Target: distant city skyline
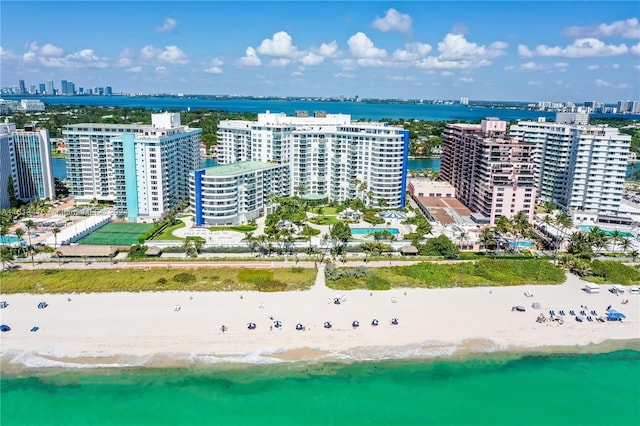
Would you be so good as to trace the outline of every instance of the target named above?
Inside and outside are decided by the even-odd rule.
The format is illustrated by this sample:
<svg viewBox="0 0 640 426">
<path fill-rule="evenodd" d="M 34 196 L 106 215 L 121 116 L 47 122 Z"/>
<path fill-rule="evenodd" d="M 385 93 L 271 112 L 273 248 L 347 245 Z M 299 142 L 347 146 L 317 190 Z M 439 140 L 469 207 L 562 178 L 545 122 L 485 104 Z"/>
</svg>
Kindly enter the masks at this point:
<svg viewBox="0 0 640 426">
<path fill-rule="evenodd" d="M 253 96 L 349 97 L 398 99 L 476 99 L 514 101 L 582 102 L 588 100 L 610 103 L 640 99 L 640 31 L 637 1 L 599 2 L 588 1 L 520 2 L 457 1 L 367 2 L 252 2 L 238 1 L 119 2 L 103 1 L 76 2 L 2 1 L 0 55 L 0 87 L 14 87 L 23 79 L 29 86 L 46 82 L 68 80 L 86 88 L 112 85 L 114 92 L 207 94 Z"/>
</svg>

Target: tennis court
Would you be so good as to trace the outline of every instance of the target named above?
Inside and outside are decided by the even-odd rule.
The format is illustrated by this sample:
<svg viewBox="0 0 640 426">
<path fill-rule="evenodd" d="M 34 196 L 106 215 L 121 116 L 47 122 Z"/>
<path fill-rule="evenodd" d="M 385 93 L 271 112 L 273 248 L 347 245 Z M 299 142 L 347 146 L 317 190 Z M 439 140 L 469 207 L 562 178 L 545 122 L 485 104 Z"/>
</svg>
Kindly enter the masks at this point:
<svg viewBox="0 0 640 426">
<path fill-rule="evenodd" d="M 154 227 L 153 224 L 121 223 L 115 223 L 111 222 L 95 231 L 78 241 L 78 244 L 103 245 L 131 245 L 139 243 L 138 238 Z"/>
</svg>

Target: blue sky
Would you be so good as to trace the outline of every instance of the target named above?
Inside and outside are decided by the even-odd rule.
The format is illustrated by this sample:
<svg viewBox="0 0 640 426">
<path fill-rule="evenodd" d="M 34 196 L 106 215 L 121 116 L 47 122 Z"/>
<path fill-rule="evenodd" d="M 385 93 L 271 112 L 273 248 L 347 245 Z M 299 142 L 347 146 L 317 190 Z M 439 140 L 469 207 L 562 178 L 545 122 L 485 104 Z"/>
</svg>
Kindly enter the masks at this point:
<svg viewBox="0 0 640 426">
<path fill-rule="evenodd" d="M 533 1 L 421 1 L 399 2 L 369 1 L 306 1 L 302 2 L 194 1 L 129 2 L 99 1 L 44 2 L 2 0 L 0 7 L 0 86 L 14 86 L 22 78 L 27 85 L 53 80 L 57 89 L 62 79 L 73 81 L 77 87 L 112 86 L 114 91 L 122 92 L 332 97 L 338 96 L 372 98 L 506 100 L 521 101 L 597 101 L 640 100 L 640 7 L 638 1 Z"/>
</svg>

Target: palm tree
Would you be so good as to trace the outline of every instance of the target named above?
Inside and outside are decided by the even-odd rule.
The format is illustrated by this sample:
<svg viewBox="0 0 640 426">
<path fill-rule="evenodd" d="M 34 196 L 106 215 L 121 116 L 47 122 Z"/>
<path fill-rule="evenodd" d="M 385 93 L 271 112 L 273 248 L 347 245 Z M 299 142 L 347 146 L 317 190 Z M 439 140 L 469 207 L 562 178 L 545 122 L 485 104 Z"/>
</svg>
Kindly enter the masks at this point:
<svg viewBox="0 0 640 426">
<path fill-rule="evenodd" d="M 26 229 L 27 227 L 27 233 L 29 240 L 29 246 L 31 246 L 31 232 L 34 228 L 35 230 L 35 225 L 33 221 L 33 220 L 30 219 L 25 222 Z"/>
<path fill-rule="evenodd" d="M 458 235 L 458 240 L 462 249 L 463 245 L 466 249 L 466 245 L 465 243 L 467 240 L 469 236 L 468 232 L 464 231 L 461 231 Z"/>
<path fill-rule="evenodd" d="M 57 246 L 57 236 L 60 232 L 60 229 L 58 227 L 54 227 L 52 230 L 52 232 L 54 236 L 54 250 Z"/>
<path fill-rule="evenodd" d="M 566 231 L 571 228 L 573 225 L 571 217 L 568 213 L 562 212 L 557 215 L 555 219 L 555 223 L 557 226 L 561 234 L 560 238 L 558 242 L 558 251 L 562 243 L 562 242 L 566 240 L 567 236 Z"/>
<path fill-rule="evenodd" d="M 626 253 L 629 248 L 631 248 L 631 241 L 627 238 L 622 238 L 620 245 L 623 251 L 623 253 L 627 254 Z"/>
<path fill-rule="evenodd" d="M 249 248 L 251 253 L 255 252 L 254 251 L 255 246 L 255 242 L 256 238 L 254 236 L 252 231 L 250 231 L 245 233 L 245 238 L 242 240 L 245 240 L 247 243 L 248 248 Z"/>
<path fill-rule="evenodd" d="M 624 239 L 621 234 L 620 231 L 616 230 L 614 231 L 613 231 L 610 237 L 610 242 L 611 240 L 612 246 L 611 251 L 615 253 L 616 244 Z"/>
<path fill-rule="evenodd" d="M 4 270 L 7 263 L 11 263 L 14 259 L 14 257 L 12 253 L 11 254 L 11 250 L 6 247 L 0 247 L 0 260 L 2 264 L 2 270 Z"/>
<path fill-rule="evenodd" d="M 58 258 L 59 264 L 60 267 L 62 264 L 62 259 L 63 255 L 62 252 L 58 251 L 57 251 L 56 250 L 55 255 Z"/>
<path fill-rule="evenodd" d="M 485 249 L 489 250 L 497 247 L 497 243 L 495 237 L 495 229 L 493 228 L 487 227 L 481 230 L 480 236 L 480 240 L 485 248 Z"/>
<path fill-rule="evenodd" d="M 24 236 L 25 232 L 23 229 L 18 227 L 15 231 L 16 238 L 17 236 L 20 241 L 19 244 L 20 249 L 20 253 L 22 250 L 22 246 L 23 248 L 22 241 L 23 241 L 22 238 Z"/>
</svg>

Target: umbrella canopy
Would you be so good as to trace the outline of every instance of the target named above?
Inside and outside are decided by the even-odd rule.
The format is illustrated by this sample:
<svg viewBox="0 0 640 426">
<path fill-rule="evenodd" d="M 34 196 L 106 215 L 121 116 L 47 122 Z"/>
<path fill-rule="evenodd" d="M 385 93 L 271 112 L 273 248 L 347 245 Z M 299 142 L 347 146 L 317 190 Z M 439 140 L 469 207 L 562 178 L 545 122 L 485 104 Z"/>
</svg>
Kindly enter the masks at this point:
<svg viewBox="0 0 640 426">
<path fill-rule="evenodd" d="M 627 317 L 623 314 L 613 309 L 610 309 L 607 313 L 607 318 L 609 321 L 616 320 L 621 320 Z"/>
<path fill-rule="evenodd" d="M 392 210 L 394 211 L 384 211 L 379 213 L 379 216 L 386 219 L 406 219 L 407 215 L 405 213 L 398 211 Z"/>
<path fill-rule="evenodd" d="M 1 325 L 0 326 L 0 331 L 5 332 L 9 331 L 12 329 L 7 325 L 3 324 Z"/>
</svg>

